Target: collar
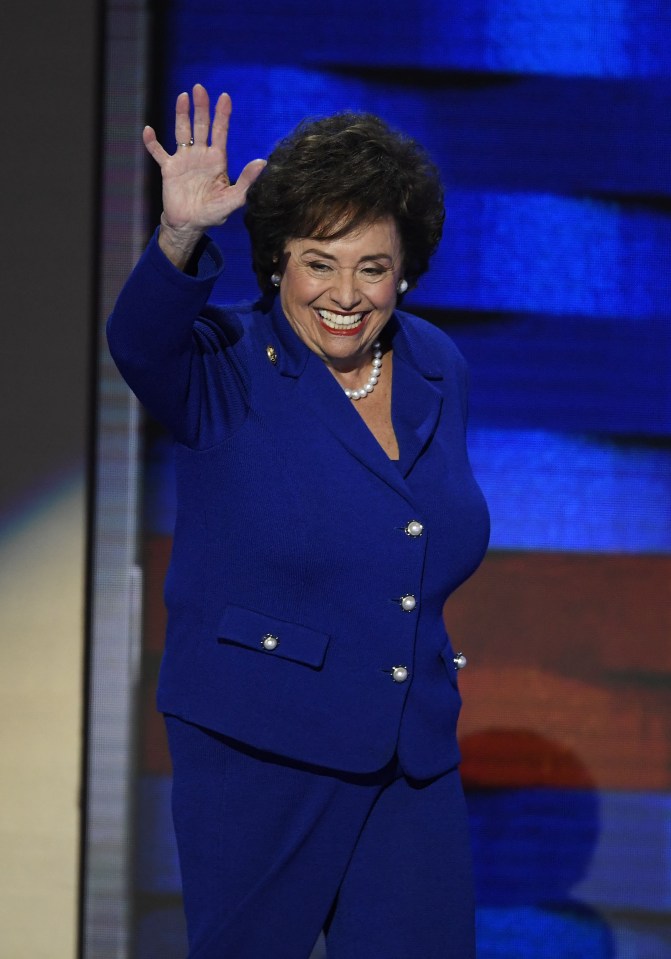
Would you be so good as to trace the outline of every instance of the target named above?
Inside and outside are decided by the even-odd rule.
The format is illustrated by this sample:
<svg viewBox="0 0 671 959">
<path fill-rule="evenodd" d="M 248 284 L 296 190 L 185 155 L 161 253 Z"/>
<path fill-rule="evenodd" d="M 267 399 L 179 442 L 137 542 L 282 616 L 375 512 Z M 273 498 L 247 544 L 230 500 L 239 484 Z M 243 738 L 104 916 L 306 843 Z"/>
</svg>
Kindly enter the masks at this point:
<svg viewBox="0 0 671 959">
<path fill-rule="evenodd" d="M 295 332 L 288 321 L 282 309 L 280 296 L 276 293 L 270 311 L 270 319 L 272 331 L 276 341 L 269 344 L 275 348 L 277 357 L 276 368 L 281 375 L 297 378 L 303 373 L 311 351 Z"/>
<path fill-rule="evenodd" d="M 394 387 L 392 391 L 392 415 L 399 442 L 401 462 L 395 463 L 388 459 L 350 400 L 345 400 L 342 389 L 323 363 L 294 332 L 284 314 L 278 296 L 270 309 L 270 342 L 266 345 L 276 351 L 272 362 L 277 373 L 296 380 L 297 394 L 355 457 L 407 499 L 408 491 L 405 480 L 432 437 L 439 420 L 442 404 L 441 390 L 431 380 L 442 380 L 443 375 L 437 367 L 430 346 L 434 338 L 421 335 L 424 322 L 409 314 L 395 311 L 385 329 L 394 351 Z"/>
</svg>

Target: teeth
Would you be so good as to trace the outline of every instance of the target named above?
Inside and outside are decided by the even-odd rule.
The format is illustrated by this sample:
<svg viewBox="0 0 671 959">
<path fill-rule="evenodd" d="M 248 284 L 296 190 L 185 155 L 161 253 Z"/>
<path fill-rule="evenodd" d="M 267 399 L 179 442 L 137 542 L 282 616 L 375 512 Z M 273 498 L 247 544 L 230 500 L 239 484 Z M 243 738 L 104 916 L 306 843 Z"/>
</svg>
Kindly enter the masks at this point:
<svg viewBox="0 0 671 959">
<path fill-rule="evenodd" d="M 317 312 L 326 325 L 338 330 L 351 329 L 359 325 L 365 314 L 362 312 L 344 315 L 336 313 L 323 309 L 318 309 Z"/>
</svg>

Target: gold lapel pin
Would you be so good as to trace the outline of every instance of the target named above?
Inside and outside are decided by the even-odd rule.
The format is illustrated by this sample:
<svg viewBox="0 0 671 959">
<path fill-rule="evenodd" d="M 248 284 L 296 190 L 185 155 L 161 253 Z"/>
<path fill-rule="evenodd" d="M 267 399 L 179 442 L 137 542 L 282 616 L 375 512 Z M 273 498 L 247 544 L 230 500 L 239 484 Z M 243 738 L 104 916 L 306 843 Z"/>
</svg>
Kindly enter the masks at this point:
<svg viewBox="0 0 671 959">
<path fill-rule="evenodd" d="M 277 362 L 278 357 L 276 349 L 271 345 L 266 346 L 266 354 L 270 362 L 271 362 L 274 366 Z"/>
</svg>

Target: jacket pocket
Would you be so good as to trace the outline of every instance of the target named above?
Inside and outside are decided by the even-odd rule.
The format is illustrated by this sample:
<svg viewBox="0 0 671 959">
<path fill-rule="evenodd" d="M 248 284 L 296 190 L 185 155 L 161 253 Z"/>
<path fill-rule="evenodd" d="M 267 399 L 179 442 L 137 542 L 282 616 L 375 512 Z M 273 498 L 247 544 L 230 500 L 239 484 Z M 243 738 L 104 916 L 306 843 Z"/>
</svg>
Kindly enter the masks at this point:
<svg viewBox="0 0 671 959">
<path fill-rule="evenodd" d="M 218 629 L 218 642 L 243 647 L 263 655 L 289 660 L 317 669 L 322 667 L 330 639 L 329 635 L 298 624 L 276 619 L 265 614 L 229 604 L 224 610 Z"/>
</svg>

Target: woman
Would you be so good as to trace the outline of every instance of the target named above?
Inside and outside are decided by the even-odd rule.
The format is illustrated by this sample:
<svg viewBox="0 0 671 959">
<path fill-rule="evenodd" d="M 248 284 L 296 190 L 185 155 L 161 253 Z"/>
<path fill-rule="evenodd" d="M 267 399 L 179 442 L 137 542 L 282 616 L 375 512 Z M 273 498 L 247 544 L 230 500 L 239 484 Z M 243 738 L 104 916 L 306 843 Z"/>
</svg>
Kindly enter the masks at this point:
<svg viewBox="0 0 671 959">
<path fill-rule="evenodd" d="M 225 155 L 231 100 L 222 93 L 211 121 L 207 91 L 197 84 L 191 98 L 181 93 L 176 103 L 176 152 L 170 156 L 146 127 L 143 142 L 162 170 L 164 207 L 160 227 L 120 295 L 107 329 L 111 351 L 129 386 L 176 438 L 178 513 L 166 595 L 170 621 L 157 701 L 166 718 L 174 769 L 173 806 L 192 959 L 305 959 L 324 928 L 329 959 L 466 959 L 474 955 L 473 907 L 468 830 L 457 767 L 458 665 L 441 619 L 444 600 L 480 563 L 489 537 L 486 507 L 469 468 L 465 444 L 466 376 L 463 360 L 449 339 L 433 326 L 397 309 L 398 299 L 424 272 L 440 238 L 443 218 L 442 189 L 435 169 L 419 147 L 372 116 L 346 114 L 302 124 L 263 161 L 249 162 L 234 185 L 228 181 Z M 206 305 L 223 262 L 206 229 L 223 223 L 244 201 L 255 269 L 264 297 L 256 304 L 223 309 Z"/>
</svg>

